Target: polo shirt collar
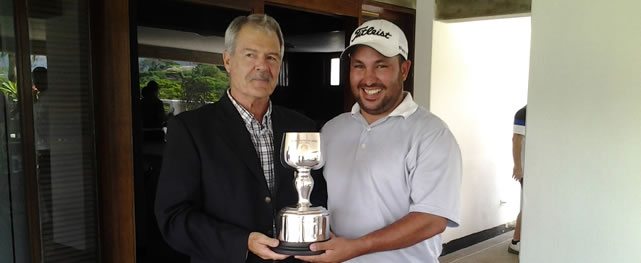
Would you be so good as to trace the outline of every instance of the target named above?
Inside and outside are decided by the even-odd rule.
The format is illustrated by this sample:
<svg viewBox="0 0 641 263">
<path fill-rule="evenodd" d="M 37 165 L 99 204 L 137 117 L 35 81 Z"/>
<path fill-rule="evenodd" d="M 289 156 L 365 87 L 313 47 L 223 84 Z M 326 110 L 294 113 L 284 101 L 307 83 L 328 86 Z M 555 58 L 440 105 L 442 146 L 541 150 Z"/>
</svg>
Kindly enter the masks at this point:
<svg viewBox="0 0 641 263">
<path fill-rule="evenodd" d="M 418 108 L 418 104 L 415 103 L 410 93 L 404 90 L 404 98 L 402 102 L 388 115 L 388 117 L 395 116 L 400 116 L 406 118 L 413 114 Z M 350 111 L 352 115 L 360 114 L 360 105 L 357 103 L 355 103 Z"/>
</svg>

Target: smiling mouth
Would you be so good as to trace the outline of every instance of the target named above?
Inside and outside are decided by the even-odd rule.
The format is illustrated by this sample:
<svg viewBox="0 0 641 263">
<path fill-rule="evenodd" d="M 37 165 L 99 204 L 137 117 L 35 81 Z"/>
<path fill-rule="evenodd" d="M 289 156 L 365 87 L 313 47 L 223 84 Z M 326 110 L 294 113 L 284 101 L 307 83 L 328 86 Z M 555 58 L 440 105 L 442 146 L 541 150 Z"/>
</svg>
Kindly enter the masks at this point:
<svg viewBox="0 0 641 263">
<path fill-rule="evenodd" d="M 364 92 L 368 95 L 374 95 L 379 93 L 383 90 L 380 88 L 376 89 L 363 89 Z"/>
</svg>

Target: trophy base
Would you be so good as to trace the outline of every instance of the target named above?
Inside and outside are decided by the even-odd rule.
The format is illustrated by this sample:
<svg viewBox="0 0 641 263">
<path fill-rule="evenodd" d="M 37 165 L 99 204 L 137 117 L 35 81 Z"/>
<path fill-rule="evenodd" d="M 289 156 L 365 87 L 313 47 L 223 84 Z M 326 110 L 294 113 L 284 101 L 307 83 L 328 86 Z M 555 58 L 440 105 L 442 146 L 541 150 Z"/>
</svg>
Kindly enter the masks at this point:
<svg viewBox="0 0 641 263">
<path fill-rule="evenodd" d="M 279 254 L 290 255 L 297 255 L 301 256 L 308 255 L 318 255 L 324 253 L 324 251 L 312 251 L 308 248 L 313 243 L 326 241 L 330 239 L 329 212 L 323 207 L 285 207 L 279 212 L 278 236 L 276 237 L 280 242 L 278 247 L 271 249 Z"/>
<path fill-rule="evenodd" d="M 310 251 L 309 246 L 313 243 L 299 243 L 285 242 L 281 241 L 278 247 L 270 248 L 275 252 L 279 254 L 297 256 L 303 256 L 318 255 L 323 253 L 326 251 Z"/>
</svg>

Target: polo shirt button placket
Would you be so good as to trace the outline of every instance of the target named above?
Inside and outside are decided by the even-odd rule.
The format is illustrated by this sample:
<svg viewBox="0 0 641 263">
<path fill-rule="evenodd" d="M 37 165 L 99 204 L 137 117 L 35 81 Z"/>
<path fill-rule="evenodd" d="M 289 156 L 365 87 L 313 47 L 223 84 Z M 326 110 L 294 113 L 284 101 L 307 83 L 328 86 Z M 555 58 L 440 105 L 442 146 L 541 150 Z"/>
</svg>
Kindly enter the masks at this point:
<svg viewBox="0 0 641 263">
<path fill-rule="evenodd" d="M 370 131 L 371 131 L 371 127 L 367 126 L 365 129 L 364 133 L 363 131 L 362 134 L 360 148 L 362 149 L 366 149 L 366 143 L 364 142 L 369 135 Z"/>
</svg>

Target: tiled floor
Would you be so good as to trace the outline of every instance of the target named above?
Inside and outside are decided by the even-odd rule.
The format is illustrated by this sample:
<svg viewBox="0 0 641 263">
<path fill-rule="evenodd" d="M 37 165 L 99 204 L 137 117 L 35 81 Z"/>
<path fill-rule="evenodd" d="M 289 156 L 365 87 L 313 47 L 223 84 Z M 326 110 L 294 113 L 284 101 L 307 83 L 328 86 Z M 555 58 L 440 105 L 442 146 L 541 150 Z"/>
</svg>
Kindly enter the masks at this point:
<svg viewBox="0 0 641 263">
<path fill-rule="evenodd" d="M 440 263 L 518 263 L 519 259 L 517 255 L 514 255 L 507 252 L 507 248 L 512 236 L 513 230 L 496 237 L 474 245 L 451 253 L 440 258 Z"/>
</svg>

